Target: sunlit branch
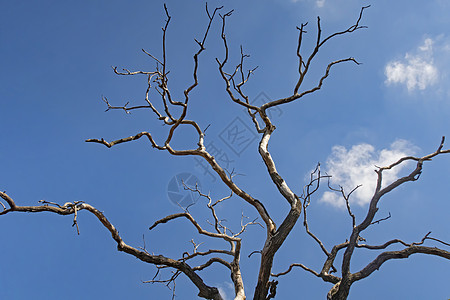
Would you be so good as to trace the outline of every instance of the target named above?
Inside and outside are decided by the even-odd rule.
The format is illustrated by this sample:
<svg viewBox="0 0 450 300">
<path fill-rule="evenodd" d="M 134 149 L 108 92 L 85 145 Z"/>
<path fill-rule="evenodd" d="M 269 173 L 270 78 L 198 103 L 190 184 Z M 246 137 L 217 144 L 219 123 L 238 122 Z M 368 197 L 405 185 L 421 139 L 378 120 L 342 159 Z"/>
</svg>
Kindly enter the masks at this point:
<svg viewBox="0 0 450 300">
<path fill-rule="evenodd" d="M 104 145 L 109 148 L 110 148 L 115 145 L 135 140 L 139 139 L 144 136 L 146 136 L 152 145 L 152 147 L 156 148 L 160 150 L 166 150 L 167 148 L 168 147 L 158 145 L 153 138 L 150 133 L 146 132 L 141 132 L 136 135 L 125 138 L 124 138 L 110 142 L 108 142 L 102 138 L 103 139 L 87 139 L 86 142 L 90 142 L 99 143 Z"/>
<path fill-rule="evenodd" d="M 234 256 L 234 254 L 233 252 L 228 250 L 214 249 L 210 249 L 210 250 L 203 252 L 199 252 L 197 251 L 191 254 L 190 254 L 186 252 L 184 253 L 182 259 L 180 260 L 188 260 L 194 258 L 198 256 L 206 256 L 212 254 L 224 254 Z"/>
<path fill-rule="evenodd" d="M 200 196 L 205 198 L 208 199 L 207 207 L 209 208 L 214 219 L 214 225 L 213 225 L 217 233 L 222 234 L 227 234 L 226 229 L 221 223 L 216 213 L 214 206 L 226 200 L 231 198 L 233 194 L 233 192 L 230 193 L 230 195 L 222 198 L 213 203 L 211 202 L 213 201 L 209 194 L 205 194 L 200 191 L 197 185 L 194 189 L 188 186 L 183 183 L 185 189 L 195 192 Z"/>
<path fill-rule="evenodd" d="M 217 257 L 214 257 L 210 259 L 204 264 L 199 266 L 194 267 L 193 270 L 195 271 L 199 271 L 204 269 L 208 267 L 214 263 L 215 262 L 219 263 L 223 265 L 229 269 L 231 270 L 231 266 L 230 263 L 222 259 Z"/>
<path fill-rule="evenodd" d="M 151 226 L 149 227 L 150 231 L 160 224 L 166 223 L 172 220 L 180 218 L 185 218 L 191 222 L 197 230 L 199 234 L 205 235 L 211 237 L 220 238 L 225 240 L 229 242 L 237 241 L 238 239 L 223 233 L 215 233 L 204 230 L 192 216 L 190 213 L 184 212 L 183 213 L 179 213 L 170 215 L 163 218 L 157 221 Z"/>
<path fill-rule="evenodd" d="M 360 233 L 372 224 L 378 209 L 378 203 L 383 196 L 398 187 L 407 182 L 412 182 L 418 180 L 422 171 L 423 163 L 430 160 L 436 156 L 442 154 L 450 153 L 450 149 L 446 150 L 442 150 L 444 146 L 445 138 L 444 136 L 436 151 L 423 157 L 417 157 L 409 156 L 401 158 L 389 166 L 384 167 L 380 167 L 376 170 L 377 176 L 377 182 L 374 194 L 370 202 L 368 211 L 364 220 L 358 225 L 354 227 L 344 254 L 342 264 L 342 282 L 336 292 L 336 299 L 346 296 L 355 277 L 350 272 L 350 263 L 354 250 L 360 239 Z M 369 274 L 373 272 L 372 268 L 380 265 L 387 260 L 394 258 L 403 258 L 415 253 L 422 253 L 436 255 L 446 257 L 446 251 L 438 249 L 435 251 L 428 251 L 428 247 L 416 246 L 411 246 L 401 251 L 385 252 L 388 254 L 381 254 L 375 261 L 368 265 L 367 270 L 361 273 L 357 276 L 366 276 L 361 274 Z M 407 175 L 402 177 L 382 188 L 383 172 L 410 160 L 417 161 L 416 167 Z"/>
<path fill-rule="evenodd" d="M 144 262 L 156 265 L 164 265 L 175 269 L 185 274 L 196 286 L 199 290 L 198 296 L 207 299 L 223 300 L 217 288 L 208 286 L 204 283 L 201 277 L 186 263 L 159 255 L 152 255 L 145 251 L 141 251 L 126 244 L 120 236 L 117 230 L 101 212 L 89 204 L 82 202 L 67 203 L 63 206 L 59 205 L 54 206 L 48 202 L 43 202 L 45 205 L 35 206 L 17 206 L 12 198 L 4 192 L 0 192 L 0 197 L 6 201 L 10 207 L 9 209 L 3 210 L 0 214 L 4 214 L 14 212 L 26 212 L 30 213 L 37 212 L 50 212 L 62 215 L 70 215 L 78 211 L 86 210 L 94 215 L 110 233 L 117 244 L 118 251 L 124 252 L 134 256 Z"/>
</svg>

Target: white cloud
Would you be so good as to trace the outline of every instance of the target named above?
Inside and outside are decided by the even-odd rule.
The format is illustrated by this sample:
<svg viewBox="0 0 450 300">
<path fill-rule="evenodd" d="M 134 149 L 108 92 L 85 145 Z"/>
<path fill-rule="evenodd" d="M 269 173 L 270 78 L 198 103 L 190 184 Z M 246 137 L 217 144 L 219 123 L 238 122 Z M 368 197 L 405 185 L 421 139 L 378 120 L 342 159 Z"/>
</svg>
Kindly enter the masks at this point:
<svg viewBox="0 0 450 300">
<path fill-rule="evenodd" d="M 320 8 L 324 7 L 325 3 L 325 0 L 315 0 L 315 3 L 318 8 Z M 294 3 L 299 2 L 303 0 L 292 0 L 290 1 Z"/>
<path fill-rule="evenodd" d="M 333 146 L 332 153 L 328 158 L 324 169 L 330 175 L 332 175 L 331 182 L 332 186 L 338 185 L 343 187 L 345 192 L 348 193 L 358 185 L 362 185 L 350 196 L 350 203 L 355 203 L 362 206 L 370 202 L 372 196 L 376 186 L 377 176 L 375 172 L 376 166 L 386 166 L 396 161 L 403 156 L 415 154 L 413 153 L 418 149 L 405 140 L 398 140 L 391 144 L 389 149 L 383 149 L 377 152 L 372 145 L 364 143 L 352 146 L 349 150 L 342 146 Z M 331 204 L 338 207 L 345 207 L 345 201 L 339 193 L 328 191 L 321 197 L 320 201 Z M 399 172 L 406 166 L 403 164 L 395 167 L 391 170 L 383 172 L 383 186 L 392 182 L 398 178 Z"/>
<path fill-rule="evenodd" d="M 434 41 L 430 38 L 424 40 L 423 45 L 418 47 L 417 53 L 415 54 L 406 53 L 404 59 L 389 62 L 385 68 L 386 81 L 385 82 L 387 85 L 392 84 L 405 84 L 409 92 L 416 89 L 423 90 L 432 85 L 437 83 L 439 76 L 439 72 L 434 62 L 433 53 L 433 45 Z"/>
<path fill-rule="evenodd" d="M 228 282 L 225 282 L 222 284 L 217 285 L 220 294 L 223 298 L 225 300 L 233 299 L 235 297 L 230 297 L 229 294 L 234 295 L 234 287 L 232 283 Z"/>
<path fill-rule="evenodd" d="M 324 6 L 325 2 L 325 0 L 317 0 L 316 3 L 317 7 L 322 8 Z"/>
</svg>

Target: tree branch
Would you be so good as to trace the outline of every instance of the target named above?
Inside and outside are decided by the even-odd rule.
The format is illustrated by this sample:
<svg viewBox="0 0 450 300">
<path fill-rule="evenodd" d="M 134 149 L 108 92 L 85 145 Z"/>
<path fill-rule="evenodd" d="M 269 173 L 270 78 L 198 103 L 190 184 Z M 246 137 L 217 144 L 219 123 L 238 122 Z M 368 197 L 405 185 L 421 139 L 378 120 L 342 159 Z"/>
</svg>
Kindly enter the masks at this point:
<svg viewBox="0 0 450 300">
<path fill-rule="evenodd" d="M 50 212 L 62 215 L 68 215 L 73 214 L 77 211 L 86 210 L 94 215 L 110 233 L 112 237 L 116 242 L 118 251 L 127 253 L 135 257 L 144 262 L 156 265 L 164 265 L 175 269 L 183 273 L 195 284 L 199 291 L 198 296 L 207 299 L 223 300 L 217 288 L 206 285 L 203 280 L 187 263 L 169 258 L 161 255 L 152 255 L 145 251 L 141 251 L 126 244 L 120 236 L 117 230 L 101 212 L 92 206 L 86 203 L 79 203 L 71 205 L 67 204 L 63 206 L 51 206 L 47 203 L 40 206 L 17 206 L 12 198 L 8 196 L 5 192 L 0 192 L 0 197 L 6 201 L 10 207 L 10 208 L 1 212 L 1 214 L 4 214 L 12 212 Z"/>
<path fill-rule="evenodd" d="M 377 175 L 377 185 L 373 196 L 370 202 L 368 211 L 366 217 L 358 226 L 354 227 L 344 254 L 342 264 L 342 281 L 337 290 L 335 296 L 337 300 L 347 296 L 354 277 L 350 272 L 350 263 L 353 252 L 358 243 L 360 237 L 360 233 L 372 224 L 378 209 L 377 204 L 383 196 L 404 183 L 418 180 L 422 171 L 423 165 L 424 162 L 429 161 L 437 155 L 450 153 L 450 149 L 446 150 L 442 150 L 444 146 L 445 137 L 442 137 L 441 142 L 437 150 L 434 152 L 422 157 L 417 157 L 409 156 L 401 158 L 387 167 L 381 167 L 376 170 Z M 382 178 L 383 171 L 390 169 L 400 164 L 412 160 L 417 162 L 415 169 L 413 170 L 407 175 L 400 178 L 383 188 L 382 187 L 383 176 Z M 406 257 L 414 253 L 425 253 L 425 248 L 413 248 L 416 246 L 412 246 L 402 250 L 404 252 L 390 252 L 384 256 L 379 256 L 382 264 L 387 259 L 397 258 L 397 255 L 406 255 Z M 426 253 L 445 257 L 445 252 L 438 252 Z M 443 253 L 444 256 L 439 255 Z M 375 265 L 379 263 L 374 263 Z"/>
<path fill-rule="evenodd" d="M 429 247 L 412 245 L 402 250 L 398 251 L 389 251 L 381 253 L 379 256 L 360 271 L 352 275 L 350 280 L 353 282 L 360 280 L 367 277 L 375 271 L 379 269 L 383 263 L 389 260 L 394 259 L 400 259 L 407 258 L 413 254 L 419 253 L 437 256 L 450 260 L 450 252 L 448 251 L 432 247 Z"/>
</svg>

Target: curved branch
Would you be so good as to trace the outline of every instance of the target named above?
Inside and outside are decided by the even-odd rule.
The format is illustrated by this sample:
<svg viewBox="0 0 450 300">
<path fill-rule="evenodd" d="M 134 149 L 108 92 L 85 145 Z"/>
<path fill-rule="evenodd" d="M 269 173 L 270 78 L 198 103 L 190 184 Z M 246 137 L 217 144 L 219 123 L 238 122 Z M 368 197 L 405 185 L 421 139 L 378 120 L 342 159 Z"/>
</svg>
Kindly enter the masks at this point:
<svg viewBox="0 0 450 300">
<path fill-rule="evenodd" d="M 215 249 L 210 249 L 210 250 L 203 252 L 195 252 L 192 254 L 188 254 L 187 252 L 183 254 L 183 258 L 180 260 L 184 260 L 185 261 L 194 258 L 198 256 L 205 256 L 216 253 L 219 254 L 225 254 L 233 256 L 234 254 L 232 251 Z"/>
<path fill-rule="evenodd" d="M 409 244 L 399 239 L 394 239 L 387 242 L 381 245 L 373 245 L 361 244 L 357 244 L 356 247 L 360 248 L 364 248 L 372 250 L 379 250 L 384 249 L 391 245 L 399 243 L 406 247 L 416 246 L 424 244 L 425 240 L 432 240 L 440 243 L 447 246 L 450 246 L 450 244 L 436 238 L 430 237 L 431 231 L 430 231 L 422 238 L 420 242 L 414 242 Z"/>
<path fill-rule="evenodd" d="M 251 105 L 248 100 L 248 97 L 243 94 L 241 88 L 245 83 L 254 70 L 249 71 L 247 78 L 245 80 L 242 69 L 244 58 L 248 56 L 244 55 L 241 47 L 241 61 L 235 69 L 235 70 L 231 75 L 223 70 L 228 61 L 229 55 L 229 50 L 225 32 L 226 18 L 230 16 L 233 12 L 233 10 L 225 14 L 220 16 L 222 20 L 221 37 L 224 45 L 225 53 L 225 58 L 221 61 L 216 57 L 216 61 L 218 64 L 218 68 L 223 80 L 226 84 L 226 91 L 232 101 L 240 105 L 245 107 L 250 110 L 257 111 L 259 110 L 257 106 Z M 236 86 L 234 83 L 234 77 L 240 69 L 242 76 L 242 81 Z M 245 100 L 245 102 L 236 97 L 231 89 L 231 85 L 232 81 L 235 89 Z"/>
<path fill-rule="evenodd" d="M 321 89 L 324 81 L 329 75 L 331 69 L 334 65 L 339 64 L 345 62 L 352 62 L 358 65 L 360 64 L 355 58 L 351 57 L 334 61 L 328 64 L 328 65 L 323 76 L 319 79 L 319 83 L 315 87 L 305 91 L 301 93 L 295 92 L 292 96 L 285 98 L 272 101 L 267 103 L 262 106 L 261 105 L 261 109 L 265 111 L 267 109 L 278 105 L 285 104 L 292 102 L 308 94 L 310 94 L 317 91 L 317 90 Z"/>
<path fill-rule="evenodd" d="M 299 72 L 300 76 L 298 81 L 294 89 L 294 95 L 298 94 L 298 91 L 309 69 L 311 63 L 313 59 L 318 52 L 321 47 L 329 40 L 334 37 L 348 33 L 350 33 L 358 29 L 365 28 L 367 26 L 360 26 L 359 23 L 362 17 L 364 9 L 370 7 L 370 5 L 361 8 L 359 16 L 355 24 L 351 26 L 347 29 L 343 31 L 333 33 L 325 39 L 321 41 L 321 33 L 322 31 L 319 16 L 317 19 L 317 38 L 316 45 L 308 59 L 306 63 L 304 63 L 303 59 L 300 53 L 300 47 L 302 39 L 303 33 L 306 32 L 302 29 L 307 25 L 303 23 L 299 29 L 300 33 L 299 34 L 299 40 L 297 50 L 297 55 L 299 58 Z"/>
<path fill-rule="evenodd" d="M 88 139 L 84 141 L 86 142 L 90 142 L 102 144 L 109 148 L 110 148 L 115 145 L 140 139 L 141 137 L 146 136 L 151 143 L 152 147 L 156 148 L 160 150 L 164 150 L 168 149 L 164 146 L 159 146 L 155 141 L 150 133 L 146 132 L 141 132 L 137 134 L 136 135 L 125 138 L 120 139 L 110 142 L 108 142 L 102 138 L 103 139 Z"/>
<path fill-rule="evenodd" d="M 139 250 L 126 244 L 120 236 L 118 231 L 102 213 L 94 207 L 86 203 L 78 203 L 70 206 L 68 202 L 63 206 L 58 205 L 56 206 L 45 205 L 37 206 L 17 206 L 12 198 L 8 196 L 5 192 L 0 192 L 0 197 L 6 201 L 10 205 L 10 209 L 5 210 L 0 214 L 5 214 L 9 212 L 50 212 L 62 215 L 68 215 L 73 214 L 77 211 L 86 210 L 93 214 L 111 234 L 112 238 L 116 241 L 118 251 L 124 252 L 134 256 L 144 262 L 156 265 L 163 265 L 174 268 L 184 273 L 199 290 L 198 296 L 207 299 L 223 300 L 217 288 L 206 285 L 203 280 L 187 263 L 173 259 L 160 255 L 152 255 L 144 251 Z"/>
<path fill-rule="evenodd" d="M 221 166 L 217 162 L 214 157 L 205 150 L 203 144 L 204 133 L 200 134 L 199 149 L 185 150 L 175 150 L 167 143 L 163 146 L 158 146 L 149 132 L 142 132 L 136 135 L 110 142 L 108 142 L 103 139 L 89 139 L 85 141 L 103 144 L 109 148 L 117 144 L 133 141 L 138 139 L 145 135 L 151 142 L 153 147 L 162 150 L 167 150 L 170 154 L 179 156 L 190 155 L 195 155 L 203 157 L 211 166 L 214 171 L 218 174 L 221 179 L 232 191 L 234 193 L 250 204 L 255 207 L 264 222 L 265 222 L 268 232 L 275 232 L 276 226 L 264 206 L 259 200 L 255 199 L 236 185 Z M 198 130 L 200 130 L 196 122 L 188 123 L 194 126 Z M 182 122 L 188 122 L 187 120 Z"/>
<path fill-rule="evenodd" d="M 166 223 L 172 220 L 183 217 L 189 220 L 199 232 L 199 234 L 205 235 L 211 237 L 220 238 L 230 242 L 240 241 L 240 238 L 233 237 L 226 234 L 209 232 L 203 229 L 198 223 L 192 216 L 190 213 L 184 212 L 183 213 L 179 213 L 170 215 L 163 218 L 157 221 L 151 226 L 149 227 L 149 231 L 150 230 L 154 229 L 157 225 L 161 224 Z"/>
<path fill-rule="evenodd" d="M 231 270 L 231 264 L 228 262 L 222 259 L 217 257 L 214 257 L 210 259 L 204 264 L 199 266 L 194 267 L 193 270 L 195 271 L 199 271 L 204 269 L 213 264 L 211 263 L 217 262 L 223 265 L 229 269 Z"/>
<path fill-rule="evenodd" d="M 360 272 L 354 273 L 351 277 L 351 281 L 353 282 L 367 277 L 375 271 L 379 269 L 383 263 L 389 260 L 394 259 L 399 259 L 408 258 L 410 255 L 419 253 L 437 256 L 450 260 L 450 252 L 445 250 L 439 249 L 434 247 L 418 246 L 411 246 L 407 248 L 399 251 L 390 251 L 382 253 L 364 268 Z"/>
<path fill-rule="evenodd" d="M 275 163 L 268 149 L 268 145 L 271 135 L 276 128 L 271 124 L 269 119 L 265 119 L 266 127 L 263 135 L 260 141 L 258 150 L 267 168 L 267 170 L 273 182 L 276 186 L 281 194 L 288 202 L 291 206 L 291 208 L 298 208 L 301 212 L 301 207 L 298 203 L 298 196 L 290 189 L 285 180 L 281 177 L 276 168 Z"/>
<path fill-rule="evenodd" d="M 377 204 L 383 196 L 406 182 L 412 182 L 418 180 L 422 171 L 424 161 L 429 161 L 436 156 L 442 154 L 450 153 L 450 149 L 442 151 L 446 137 L 442 137 L 441 143 L 436 151 L 423 157 L 416 157 L 410 156 L 404 157 L 386 167 L 379 168 L 376 172 L 378 176 L 375 192 L 370 202 L 368 211 L 366 217 L 358 226 L 354 227 L 351 235 L 349 239 L 348 245 L 343 256 L 342 267 L 342 283 L 340 284 L 336 293 L 336 299 L 348 295 L 350 287 L 353 281 L 353 276 L 350 272 L 350 263 L 354 250 L 357 245 L 361 232 L 363 231 L 372 224 L 378 209 Z M 416 167 L 407 175 L 400 178 L 383 188 L 382 189 L 383 172 L 409 160 L 417 161 Z M 408 254 L 406 257 L 410 255 L 409 251 L 419 251 L 429 247 L 421 248 L 413 248 L 417 246 L 412 246 L 400 252 L 386 252 L 388 259 L 395 258 L 398 253 L 403 254 Z M 379 256 L 381 260 L 385 256 Z M 416 254 L 421 252 L 412 252 Z M 414 250 L 406 250 L 408 249 L 416 249 Z M 394 257 L 390 257 L 391 253 Z"/>
<path fill-rule="evenodd" d="M 327 250 L 322 242 L 315 234 L 310 231 L 307 216 L 307 209 L 310 204 L 311 196 L 319 189 L 320 185 L 320 180 L 323 178 L 329 178 L 328 174 L 325 176 L 321 176 L 320 163 L 318 163 L 315 169 L 310 174 L 310 182 L 303 188 L 303 192 L 300 198 L 303 199 L 303 224 L 305 228 L 306 233 L 318 244 L 324 254 L 329 258 L 330 254 Z"/>
<path fill-rule="evenodd" d="M 328 274 L 325 274 L 319 273 L 309 268 L 302 264 L 298 263 L 292 263 L 286 271 L 275 274 L 271 274 L 272 277 L 279 277 L 287 274 L 295 267 L 299 267 L 317 277 L 321 278 L 325 281 L 327 282 L 336 283 L 340 281 L 340 278 L 336 276 Z"/>
</svg>

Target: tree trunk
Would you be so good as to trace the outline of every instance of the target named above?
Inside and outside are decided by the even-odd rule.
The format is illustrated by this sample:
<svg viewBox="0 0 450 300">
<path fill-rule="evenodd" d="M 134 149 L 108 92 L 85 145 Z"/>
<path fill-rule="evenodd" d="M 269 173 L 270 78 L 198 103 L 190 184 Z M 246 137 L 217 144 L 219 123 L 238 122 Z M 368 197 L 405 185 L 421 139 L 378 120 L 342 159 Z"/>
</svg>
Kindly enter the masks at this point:
<svg viewBox="0 0 450 300">
<path fill-rule="evenodd" d="M 348 297 L 351 284 L 347 282 L 347 283 L 341 281 L 337 283 L 330 290 L 327 295 L 327 300 L 346 300 Z"/>
</svg>

